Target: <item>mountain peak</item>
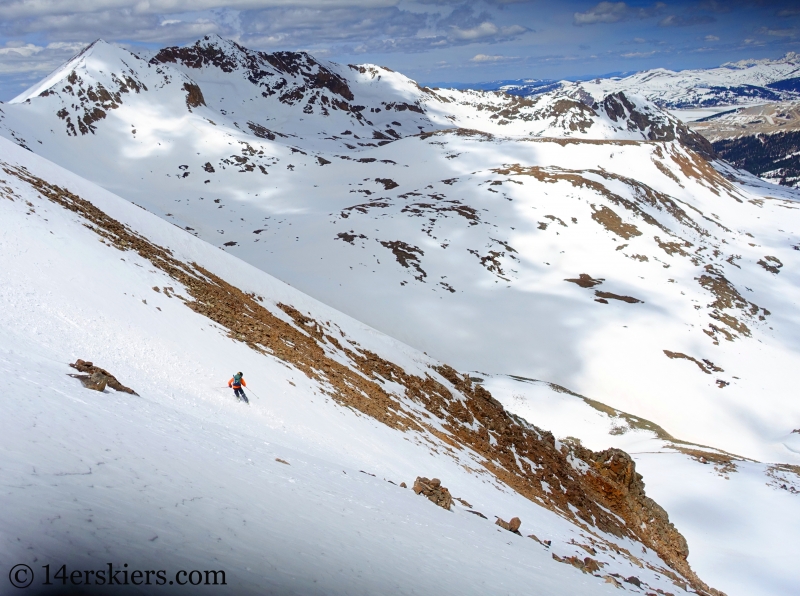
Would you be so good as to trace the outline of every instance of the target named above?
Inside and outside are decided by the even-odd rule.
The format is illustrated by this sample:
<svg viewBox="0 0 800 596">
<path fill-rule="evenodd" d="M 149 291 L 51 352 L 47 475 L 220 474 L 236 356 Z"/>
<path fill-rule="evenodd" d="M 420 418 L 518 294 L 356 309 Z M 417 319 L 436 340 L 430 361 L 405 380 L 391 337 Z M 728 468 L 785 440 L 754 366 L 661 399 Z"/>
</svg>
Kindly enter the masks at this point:
<svg viewBox="0 0 800 596">
<path fill-rule="evenodd" d="M 118 51 L 122 49 L 117 46 L 110 44 L 101 38 L 100 37 L 84 48 L 72 58 L 57 68 L 49 75 L 42 80 L 30 87 L 25 91 L 8 102 L 9 104 L 21 103 L 39 95 L 60 81 L 90 56 L 94 54 L 98 51 L 111 50 Z"/>
</svg>

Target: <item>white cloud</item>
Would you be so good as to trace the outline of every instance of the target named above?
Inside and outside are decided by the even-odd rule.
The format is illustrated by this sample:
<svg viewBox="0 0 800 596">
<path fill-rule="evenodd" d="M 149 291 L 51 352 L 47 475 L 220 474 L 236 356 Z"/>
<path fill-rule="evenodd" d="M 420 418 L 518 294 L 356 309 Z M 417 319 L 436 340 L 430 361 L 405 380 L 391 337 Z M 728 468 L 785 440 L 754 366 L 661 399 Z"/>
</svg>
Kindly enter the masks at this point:
<svg viewBox="0 0 800 596">
<path fill-rule="evenodd" d="M 74 43 L 56 42 L 43 46 L 15 41 L 8 41 L 4 47 L 0 47 L 0 74 L 34 73 L 40 76 L 53 70 L 62 63 L 76 54 L 85 47 L 88 43 Z"/>
<path fill-rule="evenodd" d="M 621 57 L 626 58 L 643 58 L 650 57 L 657 53 L 654 49 L 653 51 L 643 52 L 633 52 L 625 53 L 621 54 Z"/>
<path fill-rule="evenodd" d="M 757 33 L 774 37 L 792 38 L 796 36 L 797 31 L 794 27 L 786 28 L 775 28 L 761 27 L 757 32 Z"/>
<path fill-rule="evenodd" d="M 518 25 L 514 25 L 507 27 L 499 27 L 495 24 L 491 22 L 486 21 L 472 28 L 462 29 L 454 25 L 451 29 L 450 36 L 456 40 L 470 41 L 479 40 L 487 38 L 510 38 L 524 33 L 527 29 Z"/>
<path fill-rule="evenodd" d="M 574 13 L 573 17 L 575 25 L 583 25 L 601 23 L 612 23 L 622 21 L 628 17 L 629 7 L 625 2 L 601 2 L 588 11 L 583 13 Z"/>
<path fill-rule="evenodd" d="M 721 39 L 717 36 L 713 35 L 706 35 L 704 39 L 705 41 L 710 42 L 718 41 Z"/>
<path fill-rule="evenodd" d="M 217 9 L 254 10 L 276 7 L 292 8 L 305 7 L 324 9 L 347 7 L 359 7 L 372 8 L 392 6 L 398 4 L 397 0 L 10 0 L 6 0 L 0 7 L 0 18 L 13 19 L 37 17 L 49 15 L 65 15 L 113 10 L 125 10 L 133 14 L 170 14 Z"/>
<path fill-rule="evenodd" d="M 628 20 L 633 18 L 642 19 L 651 17 L 660 13 L 667 7 L 663 2 L 656 2 L 653 6 L 636 8 L 630 6 L 625 2 L 614 2 L 602 1 L 592 8 L 585 12 L 577 12 L 573 14 L 573 24 L 579 26 L 603 23 L 615 23 Z"/>
<path fill-rule="evenodd" d="M 493 63 L 505 61 L 515 60 L 519 57 L 510 56 L 494 55 L 478 54 L 471 58 L 469 62 L 482 63 Z"/>
</svg>

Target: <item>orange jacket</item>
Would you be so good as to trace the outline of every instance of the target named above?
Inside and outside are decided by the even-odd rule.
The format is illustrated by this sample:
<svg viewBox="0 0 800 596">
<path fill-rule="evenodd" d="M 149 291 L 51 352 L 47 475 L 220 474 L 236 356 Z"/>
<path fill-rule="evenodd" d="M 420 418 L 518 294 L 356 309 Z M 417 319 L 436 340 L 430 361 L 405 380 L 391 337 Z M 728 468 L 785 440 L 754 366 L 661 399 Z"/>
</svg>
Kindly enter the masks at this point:
<svg viewBox="0 0 800 596">
<path fill-rule="evenodd" d="M 231 378 L 228 383 L 228 386 L 234 388 L 234 389 L 239 388 L 242 386 L 246 387 L 246 383 L 243 377 L 240 381 L 240 385 L 238 385 L 234 384 L 234 380 L 235 379 Z"/>
</svg>

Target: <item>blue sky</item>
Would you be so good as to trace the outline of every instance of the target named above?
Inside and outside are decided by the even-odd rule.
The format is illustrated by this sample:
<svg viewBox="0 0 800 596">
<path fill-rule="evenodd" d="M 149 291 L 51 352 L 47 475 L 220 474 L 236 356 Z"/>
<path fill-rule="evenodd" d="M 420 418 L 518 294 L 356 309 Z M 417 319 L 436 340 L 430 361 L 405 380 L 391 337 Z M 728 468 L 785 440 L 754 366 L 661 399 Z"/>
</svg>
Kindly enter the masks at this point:
<svg viewBox="0 0 800 596">
<path fill-rule="evenodd" d="M 795 1 L 730 1 L 600 2 L 536 0 L 484 0 L 471 2 L 440 0 L 114 0 L 1 0 L 0 5 L 0 101 L 8 100 L 99 37 L 135 50 L 185 44 L 212 32 L 235 40 L 249 48 L 267 51 L 306 50 L 320 57 L 348 63 L 374 62 L 398 70 L 421 82 L 472 82 L 516 78 L 568 78 L 661 67 L 677 69 L 708 67 L 745 58 L 777 58 L 789 51 L 800 51 L 800 8 Z"/>
</svg>

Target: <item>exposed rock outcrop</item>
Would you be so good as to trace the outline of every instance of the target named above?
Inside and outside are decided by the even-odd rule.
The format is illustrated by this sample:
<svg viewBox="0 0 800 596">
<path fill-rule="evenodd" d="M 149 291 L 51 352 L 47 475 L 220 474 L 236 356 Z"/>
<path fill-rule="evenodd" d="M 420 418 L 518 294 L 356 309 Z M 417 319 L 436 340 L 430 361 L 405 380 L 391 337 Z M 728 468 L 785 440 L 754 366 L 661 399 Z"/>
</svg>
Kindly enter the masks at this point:
<svg viewBox="0 0 800 596">
<path fill-rule="evenodd" d="M 521 520 L 517 517 L 512 518 L 509 522 L 504 521 L 503 519 L 498 517 L 496 520 L 495 524 L 506 530 L 521 536 L 519 529 L 521 525 Z"/>
<path fill-rule="evenodd" d="M 96 366 L 91 362 L 78 359 L 75 363 L 71 363 L 69 366 L 85 374 L 79 375 L 70 375 L 81 381 L 86 388 L 102 392 L 107 386 L 120 392 L 128 393 L 134 395 L 138 395 L 134 390 L 123 385 L 117 379 L 117 378 L 106 370 Z"/>
<path fill-rule="evenodd" d="M 431 501 L 437 505 L 445 509 L 450 510 L 453 500 L 451 495 L 448 489 L 441 485 L 441 481 L 436 478 L 430 479 L 423 477 L 417 477 L 413 486 L 413 490 L 417 495 L 421 494 L 425 496 Z"/>
</svg>

